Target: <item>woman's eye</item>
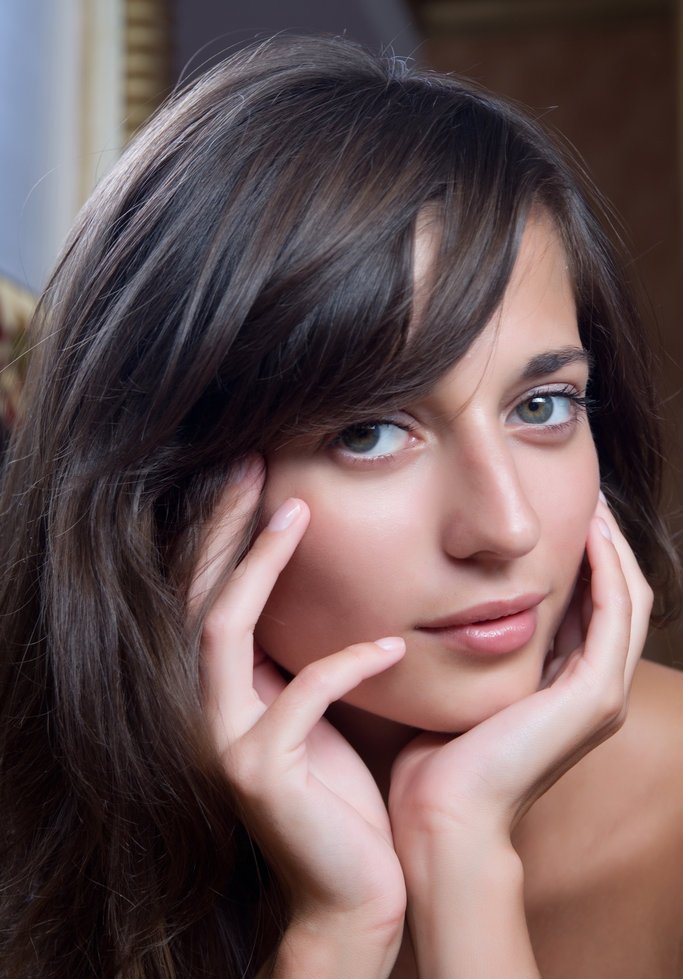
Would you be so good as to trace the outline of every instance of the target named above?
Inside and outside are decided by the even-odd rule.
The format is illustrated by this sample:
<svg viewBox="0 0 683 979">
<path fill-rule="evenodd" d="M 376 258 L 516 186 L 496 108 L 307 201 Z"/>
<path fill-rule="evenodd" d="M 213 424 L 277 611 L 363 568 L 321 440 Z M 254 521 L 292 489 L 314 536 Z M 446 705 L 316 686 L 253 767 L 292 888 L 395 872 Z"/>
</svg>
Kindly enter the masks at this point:
<svg viewBox="0 0 683 979">
<path fill-rule="evenodd" d="M 561 393 L 536 393 L 523 401 L 514 409 L 514 413 L 519 420 L 528 425 L 546 426 L 550 427 L 564 424 L 572 420 L 575 415 L 577 404 L 581 399 L 574 395 Z"/>
<path fill-rule="evenodd" d="M 391 422 L 371 422 L 352 425 L 340 433 L 332 444 L 346 453 L 363 458 L 374 458 L 390 456 L 404 448 L 410 440 L 410 433 L 406 428 Z"/>
</svg>

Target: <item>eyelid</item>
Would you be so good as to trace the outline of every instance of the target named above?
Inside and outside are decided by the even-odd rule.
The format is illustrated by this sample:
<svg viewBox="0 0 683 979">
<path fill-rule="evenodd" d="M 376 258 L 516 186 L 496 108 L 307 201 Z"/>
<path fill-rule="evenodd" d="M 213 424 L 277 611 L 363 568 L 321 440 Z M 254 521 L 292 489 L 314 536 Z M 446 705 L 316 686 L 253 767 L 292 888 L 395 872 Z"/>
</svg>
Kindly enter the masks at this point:
<svg viewBox="0 0 683 979">
<path fill-rule="evenodd" d="M 337 432 L 328 440 L 328 444 L 332 444 L 338 440 L 343 434 L 356 427 L 373 426 L 393 426 L 411 434 L 415 431 L 417 427 L 415 422 L 410 420 L 401 420 L 394 417 L 375 417 L 354 422 Z"/>
<path fill-rule="evenodd" d="M 569 398 L 584 398 L 586 390 L 585 386 L 564 382 L 547 382 L 549 383 L 540 384 L 525 391 L 513 400 L 510 410 L 514 410 L 515 407 L 534 397 L 546 395 L 565 396 Z"/>
<path fill-rule="evenodd" d="M 417 427 L 417 422 L 409 415 L 403 412 L 398 411 L 394 413 L 378 414 L 366 417 L 361 416 L 341 428 L 336 430 L 323 438 L 321 441 L 323 445 L 330 445 L 348 430 L 356 427 L 376 425 L 394 425 L 407 431 L 414 431 Z"/>
</svg>

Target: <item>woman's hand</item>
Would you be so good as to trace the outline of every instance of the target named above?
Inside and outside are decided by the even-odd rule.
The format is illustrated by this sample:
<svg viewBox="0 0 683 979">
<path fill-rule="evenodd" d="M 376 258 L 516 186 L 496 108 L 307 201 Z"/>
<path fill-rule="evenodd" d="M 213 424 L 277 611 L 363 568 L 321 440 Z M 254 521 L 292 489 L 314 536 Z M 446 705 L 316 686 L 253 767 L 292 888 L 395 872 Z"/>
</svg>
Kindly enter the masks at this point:
<svg viewBox="0 0 683 979">
<path fill-rule="evenodd" d="M 308 527 L 309 512 L 302 500 L 287 500 L 273 516 L 245 558 L 216 595 L 205 618 L 202 635 L 202 681 L 210 730 L 228 778 L 243 811 L 245 824 L 284 883 L 292 900 L 293 924 L 285 953 L 293 955 L 292 971 L 314 962 L 319 976 L 336 975 L 331 943 L 344 940 L 347 969 L 357 946 L 362 960 L 353 968 L 356 975 L 388 974 L 400 941 L 405 907 L 405 888 L 401 867 L 394 851 L 387 812 L 373 779 L 353 749 L 322 717 L 328 706 L 366 679 L 397 663 L 405 649 L 402 639 L 391 639 L 354 645 L 309 665 L 286 685 L 271 661 L 254 646 L 253 630 L 276 580 Z M 190 610 L 196 609 L 213 593 L 256 508 L 263 483 L 263 466 L 254 462 L 240 483 L 227 489 L 209 528 L 190 594 Z M 375 959 L 363 942 L 376 943 Z M 306 944 L 318 945 L 308 956 Z"/>
<path fill-rule="evenodd" d="M 586 551 L 591 581 L 578 583 L 575 597 L 556 638 L 554 660 L 542 689 L 504 709 L 456 739 L 422 734 L 405 748 L 394 766 L 389 804 L 394 838 L 408 887 L 413 937 L 431 933 L 430 947 L 419 964 L 433 976 L 458 976 L 457 957 L 472 953 L 462 973 L 472 979 L 478 975 L 536 976 L 523 914 L 521 869 L 510 843 L 510 831 L 532 803 L 578 760 L 622 726 L 632 678 L 646 638 L 653 594 L 607 505 L 600 500 L 589 530 Z M 500 917 L 495 945 L 502 958 L 485 965 L 485 950 L 495 929 L 496 907 Z M 434 917 L 435 906 L 450 902 L 448 924 L 439 925 Z M 457 947 L 451 948 L 443 928 L 449 927 Z M 469 915 L 478 905 L 479 917 Z"/>
</svg>

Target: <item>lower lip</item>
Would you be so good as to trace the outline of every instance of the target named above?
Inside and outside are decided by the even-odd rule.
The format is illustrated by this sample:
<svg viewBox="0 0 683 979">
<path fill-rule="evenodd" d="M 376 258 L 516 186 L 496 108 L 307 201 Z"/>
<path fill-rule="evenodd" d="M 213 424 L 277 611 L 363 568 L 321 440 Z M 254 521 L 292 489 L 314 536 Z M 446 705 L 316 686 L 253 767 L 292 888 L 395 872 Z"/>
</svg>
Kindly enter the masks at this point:
<svg viewBox="0 0 683 979">
<path fill-rule="evenodd" d="M 465 651 L 476 655 L 495 656 L 514 652 L 520 649 L 532 639 L 537 627 L 537 608 L 533 607 L 505 617 L 458 626 L 423 630 L 436 637 L 446 646 L 457 651 Z"/>
</svg>

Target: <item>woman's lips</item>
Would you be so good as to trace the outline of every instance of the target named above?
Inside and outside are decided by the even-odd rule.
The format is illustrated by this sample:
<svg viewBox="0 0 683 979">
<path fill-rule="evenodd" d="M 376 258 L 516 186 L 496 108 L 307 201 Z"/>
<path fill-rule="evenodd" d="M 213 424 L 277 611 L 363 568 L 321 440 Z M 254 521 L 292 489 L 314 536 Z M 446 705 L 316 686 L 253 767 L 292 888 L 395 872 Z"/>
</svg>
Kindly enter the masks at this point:
<svg viewBox="0 0 683 979">
<path fill-rule="evenodd" d="M 528 596 L 522 599 L 506 603 L 492 603 L 453 617 L 452 621 L 418 627 L 420 631 L 432 635 L 448 648 L 477 655 L 493 656 L 511 653 L 525 646 L 534 637 L 538 620 L 537 609 L 544 596 Z"/>
</svg>

